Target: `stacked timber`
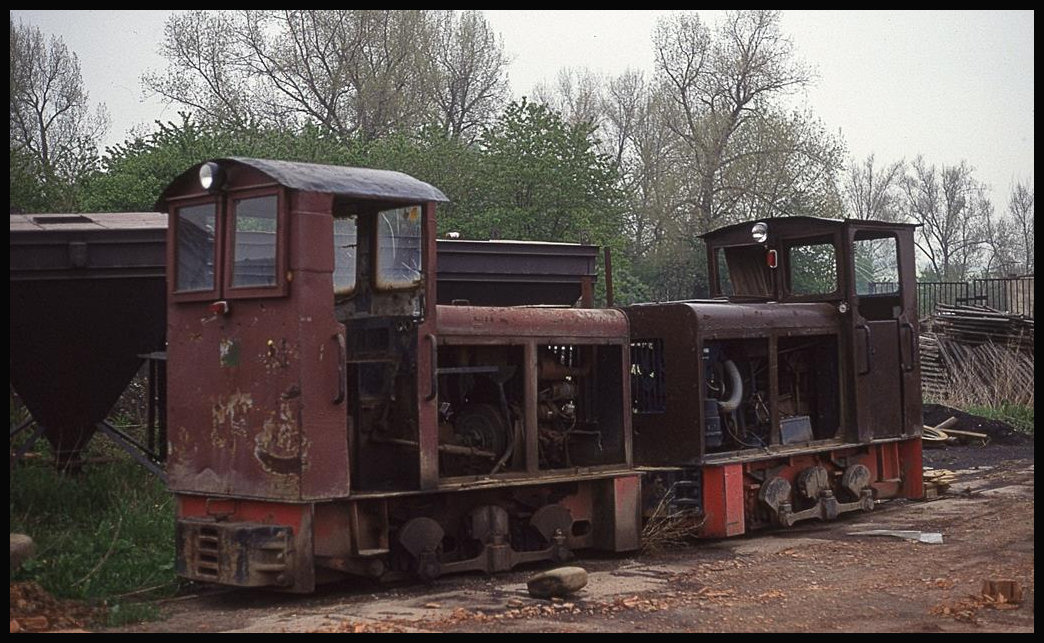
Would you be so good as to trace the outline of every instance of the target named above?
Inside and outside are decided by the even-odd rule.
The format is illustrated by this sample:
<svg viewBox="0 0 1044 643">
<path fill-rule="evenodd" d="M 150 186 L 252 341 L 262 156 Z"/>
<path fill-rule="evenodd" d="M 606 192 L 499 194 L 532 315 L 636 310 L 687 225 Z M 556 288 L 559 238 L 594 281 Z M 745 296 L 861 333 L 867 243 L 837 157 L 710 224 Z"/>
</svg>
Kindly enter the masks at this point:
<svg viewBox="0 0 1044 643">
<path fill-rule="evenodd" d="M 1034 320 L 1023 315 L 1010 314 L 984 306 L 953 306 L 941 304 L 937 306 L 931 322 L 934 331 L 951 339 L 965 344 L 976 345 L 988 342 L 1032 353 L 1034 341 Z"/>
<path fill-rule="evenodd" d="M 922 386 L 927 397 L 941 400 L 958 396 L 968 401 L 992 404 L 1002 401 L 1032 405 L 1034 366 L 1034 319 L 1000 311 L 984 306 L 960 306 L 938 305 L 935 312 L 924 326 L 920 339 Z"/>
</svg>

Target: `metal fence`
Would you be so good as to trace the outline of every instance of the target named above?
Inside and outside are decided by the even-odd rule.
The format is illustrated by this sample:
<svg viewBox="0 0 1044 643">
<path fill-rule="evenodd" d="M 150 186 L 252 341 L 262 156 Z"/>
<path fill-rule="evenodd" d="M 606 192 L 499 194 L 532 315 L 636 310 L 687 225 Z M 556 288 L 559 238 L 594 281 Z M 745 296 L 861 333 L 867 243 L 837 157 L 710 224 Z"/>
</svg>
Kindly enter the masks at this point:
<svg viewBox="0 0 1044 643">
<path fill-rule="evenodd" d="M 1011 314 L 1021 315 L 1034 320 L 1034 275 L 1023 276 L 1004 278 L 984 278 L 961 282 L 918 282 L 918 311 L 921 318 L 931 315 L 938 304 L 951 306 L 960 305 L 971 305 L 986 306 L 993 309 Z M 897 282 L 869 282 L 867 286 L 869 294 L 895 292 L 898 288 Z"/>
<path fill-rule="evenodd" d="M 1034 276 L 1030 275 L 1017 277 L 973 279 L 965 282 L 918 282 L 918 307 L 920 316 L 925 317 L 933 313 L 937 304 L 952 305 L 974 305 L 985 306 L 1004 312 L 1023 315 L 1029 319 L 1034 319 Z"/>
</svg>

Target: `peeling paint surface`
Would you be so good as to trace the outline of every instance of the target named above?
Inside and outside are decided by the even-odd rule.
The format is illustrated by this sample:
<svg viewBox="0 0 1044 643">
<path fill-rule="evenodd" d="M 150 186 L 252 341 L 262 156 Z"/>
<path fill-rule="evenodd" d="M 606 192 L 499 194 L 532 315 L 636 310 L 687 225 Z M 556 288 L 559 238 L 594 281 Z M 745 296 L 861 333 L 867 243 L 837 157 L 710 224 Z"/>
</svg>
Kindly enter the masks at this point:
<svg viewBox="0 0 1044 643">
<path fill-rule="evenodd" d="M 226 396 L 218 396 L 212 406 L 212 419 L 211 442 L 214 447 L 221 448 L 231 448 L 237 437 L 245 438 L 248 434 L 248 414 L 253 406 L 253 401 L 250 394 L 236 391 Z"/>
<path fill-rule="evenodd" d="M 289 368 L 292 362 L 298 358 L 298 349 L 285 338 L 275 339 L 270 338 L 265 341 L 263 352 L 259 356 L 260 361 L 266 371 L 270 374 L 277 371 Z"/>
</svg>

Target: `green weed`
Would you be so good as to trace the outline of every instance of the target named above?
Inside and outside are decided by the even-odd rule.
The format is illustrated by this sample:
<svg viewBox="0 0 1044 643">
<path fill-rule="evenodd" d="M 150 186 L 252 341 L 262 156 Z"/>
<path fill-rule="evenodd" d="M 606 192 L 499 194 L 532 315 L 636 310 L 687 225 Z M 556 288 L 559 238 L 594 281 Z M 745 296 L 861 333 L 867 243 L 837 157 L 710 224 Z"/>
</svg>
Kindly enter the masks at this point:
<svg viewBox="0 0 1044 643">
<path fill-rule="evenodd" d="M 40 438 L 23 458 L 10 466 L 9 520 L 12 533 L 25 533 L 34 540 L 36 554 L 19 569 L 11 571 L 11 582 L 34 580 L 55 597 L 108 605 L 111 618 L 140 620 L 150 612 L 137 602 L 175 594 L 179 582 L 174 573 L 174 522 L 173 499 L 163 482 L 118 448 L 100 432 L 94 436 L 83 453 L 82 464 L 74 471 L 60 471 L 53 465 L 53 455 L 48 440 Z M 11 421 L 24 417 L 13 393 L 11 401 Z M 32 431 L 23 431 L 11 441 L 12 450 L 18 448 Z M 121 430 L 141 434 L 143 427 L 122 423 Z"/>
<path fill-rule="evenodd" d="M 1005 402 L 990 406 L 971 404 L 960 410 L 989 419 L 1003 421 L 1019 431 L 1034 436 L 1034 406 L 1023 405 Z"/>
</svg>

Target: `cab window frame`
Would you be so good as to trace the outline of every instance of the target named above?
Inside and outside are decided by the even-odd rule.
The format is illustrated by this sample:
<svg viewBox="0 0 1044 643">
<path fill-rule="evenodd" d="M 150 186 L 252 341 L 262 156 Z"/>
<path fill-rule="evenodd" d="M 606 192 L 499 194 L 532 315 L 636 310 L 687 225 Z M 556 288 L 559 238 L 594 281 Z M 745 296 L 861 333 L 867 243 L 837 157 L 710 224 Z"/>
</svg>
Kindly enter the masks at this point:
<svg viewBox="0 0 1044 643">
<path fill-rule="evenodd" d="M 335 209 L 333 219 L 333 235 L 334 269 L 331 275 L 334 295 L 336 299 L 346 299 L 353 296 L 359 291 L 361 274 L 360 270 L 360 241 L 362 240 L 360 218 L 366 215 L 356 210 L 339 212 Z M 354 223 L 355 248 L 350 252 L 351 262 L 351 285 L 338 286 L 337 280 L 338 264 L 339 257 L 349 253 L 341 253 L 337 243 L 337 236 L 336 225 L 337 221 L 350 221 Z"/>
<path fill-rule="evenodd" d="M 829 232 L 824 234 L 795 236 L 780 238 L 778 243 L 782 259 L 779 268 L 784 271 L 783 280 L 783 292 L 780 301 L 799 302 L 832 301 L 842 299 L 844 291 L 841 237 L 837 232 Z M 792 253 L 795 248 L 815 246 L 828 246 L 832 249 L 833 269 L 833 290 L 824 292 L 798 293 L 794 292 L 794 267 L 792 263 Z"/>
<path fill-rule="evenodd" d="M 226 299 L 243 299 L 281 297 L 288 294 L 287 265 L 287 253 L 289 232 L 285 202 L 285 191 L 278 188 L 265 187 L 230 191 L 223 195 L 224 208 L 223 233 L 224 259 L 222 263 L 222 296 Z M 259 285 L 234 285 L 236 260 L 237 202 L 275 196 L 275 280 L 273 284 Z"/>
<path fill-rule="evenodd" d="M 424 249 L 427 242 L 425 221 L 426 217 L 426 209 L 423 203 L 392 203 L 380 205 L 373 210 L 373 222 L 371 236 L 371 282 L 374 289 L 381 292 L 389 292 L 415 290 L 423 287 L 425 278 L 424 257 Z M 398 282 L 387 279 L 382 275 L 382 263 L 385 249 L 381 247 L 381 231 L 383 223 L 382 218 L 386 213 L 398 210 L 408 210 L 416 209 L 418 218 L 416 223 L 418 230 L 416 278 L 408 282 Z"/>
<path fill-rule="evenodd" d="M 206 195 L 172 201 L 168 215 L 171 242 L 167 249 L 168 265 L 175 267 L 170 273 L 168 280 L 170 294 L 174 301 L 182 302 L 213 300 L 220 297 L 221 287 L 221 269 L 224 253 L 222 240 L 223 199 L 218 195 Z M 178 281 L 182 266 L 181 246 L 180 242 L 182 230 L 181 210 L 212 204 L 214 212 L 214 219 L 212 243 L 212 287 L 204 289 L 180 290 Z"/>
</svg>

